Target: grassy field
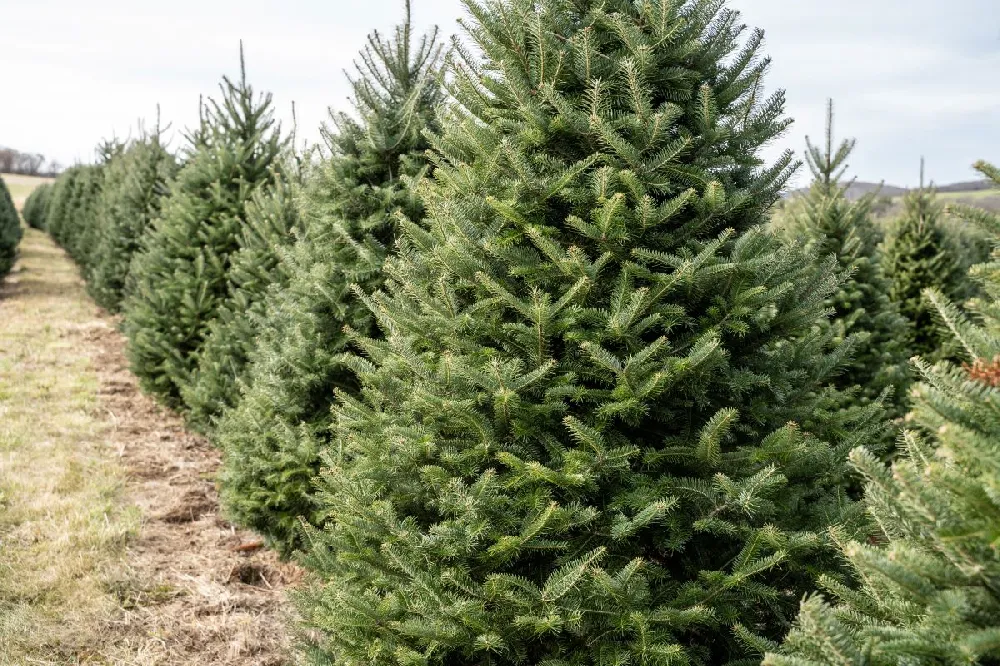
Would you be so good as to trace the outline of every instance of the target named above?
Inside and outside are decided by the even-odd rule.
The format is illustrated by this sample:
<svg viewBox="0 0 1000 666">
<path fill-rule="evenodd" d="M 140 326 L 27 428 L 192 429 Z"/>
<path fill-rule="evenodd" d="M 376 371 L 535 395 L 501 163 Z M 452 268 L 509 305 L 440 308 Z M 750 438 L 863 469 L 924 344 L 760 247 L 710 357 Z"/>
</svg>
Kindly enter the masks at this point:
<svg viewBox="0 0 1000 666">
<path fill-rule="evenodd" d="M 942 192 L 938 193 L 939 197 L 944 201 L 949 202 L 968 202 L 980 205 L 984 202 L 992 204 L 1000 209 L 1000 191 L 993 189 L 986 189 L 982 190 L 965 192 Z"/>
<path fill-rule="evenodd" d="M 123 501 L 124 477 L 112 451 L 103 443 L 108 424 L 95 410 L 97 378 L 81 339 L 94 318 L 75 268 L 40 231 L 29 230 L 22 244 L 21 269 L 9 278 L 0 292 L 0 546 L 0 664 L 56 664 L 88 662 L 90 647 L 119 606 L 109 587 L 109 573 L 121 567 L 128 544 L 140 528 L 138 511 Z"/>
<path fill-rule="evenodd" d="M 24 202 L 33 190 L 40 185 L 44 183 L 53 182 L 52 178 L 37 177 L 14 174 L 0 174 L 0 178 L 2 178 L 7 185 L 15 202 L 15 206 L 19 209 L 23 206 Z"/>
<path fill-rule="evenodd" d="M 298 569 L 277 559 L 255 535 L 234 528 L 219 515 L 214 478 L 220 463 L 218 451 L 203 439 L 186 432 L 182 420 L 140 393 L 135 376 L 129 372 L 117 323 L 90 300 L 76 266 L 43 232 L 29 228 L 22 242 L 20 259 L 13 273 L 0 283 L 0 666 L 86 664 L 116 666 L 278 666 L 287 663 L 288 637 L 284 588 L 298 580 Z"/>
</svg>

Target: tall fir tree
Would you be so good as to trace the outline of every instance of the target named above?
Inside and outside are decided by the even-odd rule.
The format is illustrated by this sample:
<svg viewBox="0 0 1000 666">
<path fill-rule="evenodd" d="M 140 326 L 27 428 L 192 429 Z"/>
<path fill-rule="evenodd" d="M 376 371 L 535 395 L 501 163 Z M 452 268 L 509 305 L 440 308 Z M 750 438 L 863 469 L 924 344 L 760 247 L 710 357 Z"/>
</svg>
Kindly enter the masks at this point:
<svg viewBox="0 0 1000 666">
<path fill-rule="evenodd" d="M 193 381 L 182 390 L 183 401 L 190 411 L 189 419 L 198 429 L 209 430 L 214 424 L 215 418 L 238 400 L 240 393 L 239 383 L 258 335 L 257 325 L 263 313 L 264 300 L 269 290 L 283 288 L 287 281 L 287 275 L 281 260 L 282 254 L 302 233 L 303 227 L 296 200 L 299 185 L 296 168 L 283 169 L 287 176 L 275 175 L 273 186 L 258 191 L 247 205 L 246 223 L 240 235 L 240 250 L 233 255 L 228 275 L 228 295 L 218 311 L 218 316 L 211 322 Z"/>
<path fill-rule="evenodd" d="M 50 220 L 49 231 L 54 240 L 74 259 L 84 279 L 88 279 L 92 252 L 96 245 L 96 228 L 98 224 L 98 206 L 103 189 L 108 165 L 121 156 L 122 144 L 115 140 L 100 142 L 95 151 L 97 159 L 93 164 L 80 165 L 69 170 L 59 180 L 67 179 L 65 191 L 55 210 L 55 217 Z"/>
<path fill-rule="evenodd" d="M 97 181 L 95 177 L 95 166 L 90 164 L 80 166 L 80 173 L 73 181 L 73 189 L 67 207 L 66 216 L 63 220 L 58 232 L 53 236 L 56 241 L 69 255 L 75 259 L 75 244 L 78 237 L 81 225 L 81 214 L 87 210 L 89 202 L 95 192 Z"/>
<path fill-rule="evenodd" d="M 26 200 L 22 213 L 25 221 L 31 228 L 40 229 L 44 229 L 48 215 L 49 207 L 51 203 L 54 186 L 52 183 L 44 183 L 35 188 Z"/>
<path fill-rule="evenodd" d="M 46 231 L 58 242 L 63 235 L 63 227 L 69 224 L 73 213 L 74 197 L 79 188 L 78 182 L 82 177 L 87 167 L 83 165 L 76 165 L 69 168 L 61 174 L 54 184 L 47 218 L 45 224 Z"/>
<path fill-rule="evenodd" d="M 345 326 L 368 335 L 377 332 L 369 311 L 350 291 L 354 283 L 369 291 L 381 285 L 383 261 L 394 246 L 399 213 L 414 221 L 423 217 L 423 206 L 408 184 L 427 169 L 425 128 L 435 127 L 436 111 L 443 97 L 438 73 L 442 54 L 436 31 L 418 40 L 411 34 L 410 9 L 406 2 L 406 19 L 390 39 L 373 33 L 360 57 L 352 83 L 355 117 L 338 113 L 324 135 L 331 155 L 311 174 L 301 198 L 307 236 L 286 254 L 287 286 L 267 299 L 262 319 L 257 322 L 258 340 L 246 378 L 245 397 L 223 417 L 217 435 L 225 453 L 223 497 L 232 517 L 264 534 L 284 553 L 293 550 L 300 535 L 299 517 L 314 517 L 312 480 L 319 468 L 319 452 L 330 436 L 326 430 L 334 389 L 357 390 L 353 370 L 340 360 L 348 342 Z"/>
<path fill-rule="evenodd" d="M 68 228 L 69 232 L 64 240 L 64 245 L 79 266 L 85 280 L 90 280 L 102 224 L 101 205 L 109 173 L 115 171 L 111 168 L 120 162 L 126 145 L 120 141 L 113 139 L 102 142 L 96 150 L 98 158 L 96 163 L 88 168 L 85 181 L 72 223 Z"/>
<path fill-rule="evenodd" d="M 186 162 L 176 177 L 140 253 L 135 256 L 131 267 L 133 287 L 126 300 L 124 329 L 129 338 L 129 358 L 143 388 L 174 408 L 183 408 L 180 391 L 189 382 L 210 325 L 227 294 L 231 257 L 239 248 L 239 238 L 246 221 L 246 206 L 257 189 L 272 186 L 276 161 L 285 147 L 273 117 L 271 95 L 256 95 L 247 81 L 241 44 L 240 79 L 235 82 L 224 76 L 221 86 L 221 101 L 211 100 L 205 105 L 200 126 L 195 130 Z"/>
<path fill-rule="evenodd" d="M 13 266 L 17 255 L 17 250 L 22 234 L 20 217 L 16 208 L 8 187 L 2 177 L 0 177 L 0 278 L 9 273 Z"/>
<path fill-rule="evenodd" d="M 462 57 L 453 72 L 455 105 L 434 142 L 434 179 L 421 190 L 428 208 L 427 224 L 405 223 L 399 256 L 386 262 L 386 291 L 363 294 L 386 339 L 354 338 L 365 354 L 345 357 L 363 385 L 359 395 L 340 390 L 317 501 L 323 529 L 309 529 L 304 560 L 315 574 L 297 598 L 317 664 L 747 664 L 760 659 L 768 639 L 784 635 L 798 599 L 821 572 L 835 572 L 840 564 L 824 539 L 826 525 L 858 517 L 846 491 L 846 453 L 877 424 L 877 404 L 847 424 L 818 410 L 822 384 L 849 351 L 850 343 L 826 352 L 830 339 L 816 326 L 837 283 L 833 261 L 820 273 L 812 256 L 761 228 L 793 169 L 790 153 L 767 167 L 758 152 L 787 128 L 783 95 L 762 96 L 768 61 L 759 55 L 762 33 L 746 34 L 738 14 L 715 2 L 604 0 L 468 0 L 468 37 L 486 58 Z"/>
<path fill-rule="evenodd" d="M 868 666 L 993 664 L 1000 662 L 1000 559 L 997 554 L 1000 518 L 1000 255 L 998 251 L 991 262 L 974 268 L 973 275 L 983 286 L 983 297 L 973 305 L 973 319 L 962 314 L 940 291 L 928 290 L 924 295 L 947 325 L 968 361 L 962 368 L 945 362 L 932 367 L 925 360 L 917 363 L 925 382 L 917 388 L 913 421 L 931 437 L 905 433 L 905 454 L 888 469 L 863 448 L 852 453 L 852 461 L 868 481 L 865 501 L 882 534 L 871 543 L 845 541 L 844 554 L 856 572 L 857 590 L 830 579 L 822 582 L 834 601 L 830 604 L 817 595 L 803 602 L 799 621 L 780 652 L 768 655 L 767 666 Z M 963 207 L 958 211 L 967 221 L 985 225 L 1000 248 L 1000 216 Z M 1000 186 L 1000 170 L 982 163 L 979 169 Z"/>
<path fill-rule="evenodd" d="M 790 238 L 806 243 L 817 256 L 835 256 L 839 267 L 846 278 L 826 304 L 834 313 L 829 322 L 835 340 L 842 341 L 853 335 L 859 338 L 858 347 L 850 363 L 837 378 L 836 385 L 845 391 L 857 387 L 863 401 L 877 400 L 887 388 L 893 390 L 889 412 L 897 418 L 906 412 L 909 375 L 907 336 L 909 332 L 908 323 L 889 296 L 893 284 L 883 273 L 879 248 L 882 238 L 874 222 L 872 210 L 880 193 L 873 192 L 855 201 L 849 200 L 847 192 L 851 183 L 842 181 L 855 145 L 855 140 L 846 140 L 835 146 L 833 130 L 833 100 L 828 103 L 824 146 L 816 146 L 807 139 L 806 161 L 813 175 L 813 181 L 807 194 L 790 202 L 782 217 L 784 231 Z"/>
<path fill-rule="evenodd" d="M 97 303 L 112 312 L 119 312 L 123 301 L 132 258 L 140 248 L 153 220 L 159 215 L 161 203 L 177 170 L 177 161 L 163 144 L 159 120 L 151 133 L 147 133 L 140 128 L 140 136 L 129 145 L 120 157 L 109 165 L 105 180 L 105 188 L 99 201 L 97 213 L 98 221 L 88 288 Z"/>
<path fill-rule="evenodd" d="M 89 272 L 91 253 L 94 246 L 94 240 L 98 205 L 103 189 L 107 166 L 114 158 L 112 160 L 89 166 L 83 179 L 80 197 L 76 203 L 74 216 L 72 224 L 68 228 L 72 231 L 67 236 L 64 246 L 78 264 L 85 279 L 89 277 Z"/>
<path fill-rule="evenodd" d="M 906 339 L 910 356 L 918 355 L 929 360 L 951 357 L 954 353 L 950 337 L 938 324 L 934 309 L 922 296 L 924 289 L 938 289 L 949 298 L 960 298 L 962 285 L 958 259 L 950 249 L 948 239 L 942 227 L 944 207 L 938 200 L 933 187 L 926 187 L 924 179 L 924 164 L 921 160 L 920 188 L 909 193 L 904 199 L 902 216 L 895 221 L 884 254 L 885 270 L 891 281 L 890 297 L 909 324 Z"/>
</svg>

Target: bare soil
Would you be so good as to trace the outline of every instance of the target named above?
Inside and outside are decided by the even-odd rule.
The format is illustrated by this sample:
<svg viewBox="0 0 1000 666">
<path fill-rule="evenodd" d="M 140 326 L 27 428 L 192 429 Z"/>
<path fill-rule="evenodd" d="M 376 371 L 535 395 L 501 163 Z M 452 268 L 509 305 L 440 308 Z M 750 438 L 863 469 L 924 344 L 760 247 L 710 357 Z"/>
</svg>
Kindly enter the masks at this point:
<svg viewBox="0 0 1000 666">
<path fill-rule="evenodd" d="M 138 537 L 129 550 L 129 570 L 124 572 L 124 589 L 132 590 L 138 598 L 114 623 L 121 640 L 141 645 L 155 639 L 163 656 L 159 663 L 279 666 L 286 663 L 287 623 L 284 590 L 300 578 L 296 567 L 279 561 L 255 534 L 237 529 L 220 516 L 215 478 L 220 462 L 219 452 L 204 439 L 186 431 L 180 418 L 155 404 L 150 398 L 141 393 L 124 356 L 124 340 L 109 317 L 95 307 L 96 325 L 85 332 L 86 343 L 95 350 L 99 404 L 113 425 L 106 439 L 116 448 L 127 471 L 129 500 L 139 507 L 144 520 Z"/>
</svg>

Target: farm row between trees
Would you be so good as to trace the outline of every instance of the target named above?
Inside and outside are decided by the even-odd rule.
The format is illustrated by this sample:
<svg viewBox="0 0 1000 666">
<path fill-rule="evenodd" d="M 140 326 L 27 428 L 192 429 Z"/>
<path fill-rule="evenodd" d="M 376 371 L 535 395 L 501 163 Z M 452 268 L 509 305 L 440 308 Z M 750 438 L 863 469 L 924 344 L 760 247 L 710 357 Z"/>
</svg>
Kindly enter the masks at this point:
<svg viewBox="0 0 1000 666">
<path fill-rule="evenodd" d="M 972 207 L 944 207 L 929 186 L 907 195 L 900 217 L 884 228 L 873 219 L 877 193 L 852 201 L 845 194 L 852 143 L 834 141 L 832 104 L 824 143 L 807 145 L 811 189 L 777 205 L 797 165 L 791 152 L 766 165 L 759 152 L 787 130 L 783 94 L 762 95 L 769 62 L 761 53 L 762 38 L 719 2 L 494 0 L 468 4 L 467 36 L 475 51 L 411 34 L 409 16 L 392 36 L 372 35 L 353 78 L 353 114 L 333 114 L 323 151 L 301 151 L 273 122 L 270 96 L 255 93 L 245 74 L 224 81 L 178 155 L 166 149 L 158 126 L 129 143 L 102 143 L 97 164 L 75 166 L 28 198 L 23 218 L 48 233 L 77 261 L 96 302 L 121 315 L 131 367 L 146 392 L 178 412 L 222 450 L 221 492 L 228 514 L 310 572 L 294 596 L 306 657 L 320 664 L 802 664 L 988 663 L 1000 657 L 997 539 L 1000 269 L 993 256 L 1000 218 Z M 982 175 L 1000 184 L 1000 171 L 981 162 Z"/>
</svg>

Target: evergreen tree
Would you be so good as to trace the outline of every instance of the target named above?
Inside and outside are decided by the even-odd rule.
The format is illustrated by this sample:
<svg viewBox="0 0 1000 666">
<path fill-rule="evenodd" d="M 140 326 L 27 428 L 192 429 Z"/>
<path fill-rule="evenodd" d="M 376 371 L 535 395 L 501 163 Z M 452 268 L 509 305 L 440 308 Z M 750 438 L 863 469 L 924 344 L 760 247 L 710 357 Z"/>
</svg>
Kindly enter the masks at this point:
<svg viewBox="0 0 1000 666">
<path fill-rule="evenodd" d="M 808 193 L 791 202 L 783 217 L 785 230 L 789 237 L 805 242 L 819 256 L 835 255 L 840 269 L 847 277 L 826 304 L 834 313 L 829 323 L 836 341 L 846 340 L 852 335 L 859 337 L 859 346 L 850 364 L 837 378 L 836 385 L 844 390 L 858 386 L 863 400 L 876 400 L 888 388 L 893 388 L 893 416 L 901 416 L 905 411 L 909 372 L 906 342 L 908 324 L 889 297 L 892 283 L 883 273 L 878 246 L 882 239 L 873 219 L 872 209 L 880 193 L 874 192 L 852 202 L 846 194 L 850 184 L 842 181 L 855 141 L 843 141 L 835 149 L 833 135 L 833 100 L 828 103 L 825 145 L 817 147 L 807 139 L 806 160 L 814 178 Z"/>
<path fill-rule="evenodd" d="M 904 209 L 900 218 L 896 221 L 884 254 L 885 270 L 891 281 L 890 297 L 909 324 L 906 339 L 910 356 L 918 355 L 930 360 L 951 356 L 953 352 L 948 334 L 939 327 L 932 307 L 922 296 L 925 289 L 938 289 L 949 298 L 960 297 L 961 281 L 957 259 L 948 247 L 948 240 L 941 226 L 944 210 L 933 188 L 924 186 L 924 165 L 921 161 L 921 186 L 907 195 L 903 200 Z"/>
<path fill-rule="evenodd" d="M 109 173 L 120 172 L 112 167 L 121 161 L 125 148 L 125 144 L 116 140 L 101 142 L 97 149 L 98 157 L 97 163 L 87 171 L 87 179 L 83 197 L 79 203 L 71 228 L 72 232 L 65 245 L 80 267 L 85 280 L 90 280 L 103 223 L 101 205 Z M 117 187 L 118 183 L 113 181 L 111 187 Z"/>
<path fill-rule="evenodd" d="M 295 168 L 285 169 L 289 177 L 274 176 L 274 186 L 257 191 L 247 206 L 246 221 L 240 237 L 240 250 L 233 255 L 228 275 L 229 287 L 225 302 L 219 308 L 217 317 L 210 324 L 194 380 L 182 390 L 182 397 L 190 412 L 190 422 L 203 429 L 207 429 L 224 409 L 233 405 L 239 396 L 239 383 L 258 334 L 257 328 L 264 306 L 264 298 L 270 289 L 280 289 L 288 280 L 280 260 L 283 248 L 287 248 L 302 231 L 301 219 L 295 200 L 298 184 L 294 178 Z"/>
<path fill-rule="evenodd" d="M 106 177 L 106 186 L 98 205 L 99 222 L 90 278 L 89 289 L 98 304 L 112 312 L 119 312 L 123 300 L 131 261 L 139 248 L 154 219 L 159 215 L 161 202 L 177 169 L 177 162 L 163 144 L 159 123 L 153 132 L 147 135 L 143 132 L 125 151 L 120 158 L 109 165 Z"/>
<path fill-rule="evenodd" d="M 17 255 L 17 248 L 22 234 L 20 218 L 9 190 L 4 180 L 0 176 L 0 278 L 9 273 L 13 266 Z"/>
<path fill-rule="evenodd" d="M 866 503 L 882 534 L 872 543 L 844 542 L 844 553 L 855 570 L 860 587 L 853 590 L 837 581 L 825 580 L 823 585 L 836 601 L 831 604 L 816 596 L 803 602 L 799 621 L 780 654 L 770 654 L 765 663 L 772 666 L 990 664 L 1000 662 L 1000 559 L 996 554 L 1000 529 L 1000 253 L 995 253 L 992 263 L 976 267 L 972 275 L 982 284 L 984 296 L 974 306 L 975 323 L 948 301 L 940 291 L 929 290 L 924 294 L 948 325 L 970 363 L 963 365 L 917 363 L 925 382 L 918 387 L 912 421 L 932 436 L 926 439 L 910 431 L 905 434 L 905 454 L 888 469 L 863 448 L 852 453 L 852 461 L 867 480 Z M 1000 245 L 1000 216 L 964 208 L 959 211 L 967 220 L 984 224 Z M 981 163 L 978 168 L 1000 185 L 1000 170 Z"/>
<path fill-rule="evenodd" d="M 217 316 L 219 305 L 226 299 L 231 255 L 239 249 L 239 238 L 246 221 L 246 205 L 258 188 L 271 186 L 275 163 L 285 146 L 273 121 L 271 95 L 257 96 L 247 83 L 241 47 L 241 77 L 236 83 L 225 77 L 221 85 L 222 101 L 209 100 L 200 126 L 192 137 L 190 152 L 184 165 L 173 182 L 141 250 L 132 262 L 132 286 L 125 303 L 125 331 L 129 339 L 129 358 L 143 388 L 173 407 L 182 407 L 181 390 L 189 382 L 211 321 Z"/>
<path fill-rule="evenodd" d="M 77 166 L 59 178 L 67 178 L 67 189 L 55 212 L 55 218 L 50 221 L 49 231 L 53 238 L 77 263 L 84 278 L 88 279 L 91 260 L 91 255 L 97 244 L 96 235 L 99 222 L 98 207 L 105 181 L 107 166 L 120 156 L 124 145 L 113 140 L 100 143 L 96 151 L 97 157 L 95 164 Z"/>
<path fill-rule="evenodd" d="M 44 228 L 57 242 L 62 233 L 63 227 L 72 216 L 73 201 L 74 195 L 77 190 L 77 183 L 86 168 L 79 164 L 64 171 L 54 183 L 47 217 Z"/>
<path fill-rule="evenodd" d="M 269 296 L 257 323 L 258 340 L 246 378 L 245 396 L 221 421 L 217 436 L 226 454 L 222 497 L 234 519 L 265 534 L 280 549 L 288 553 L 296 545 L 298 516 L 312 517 L 312 480 L 319 467 L 318 452 L 329 436 L 325 429 L 335 388 L 357 390 L 353 370 L 339 360 L 348 342 L 345 326 L 366 334 L 375 334 L 373 319 L 362 302 L 351 293 L 352 283 L 370 291 L 381 285 L 383 260 L 395 244 L 397 213 L 418 221 L 423 215 L 422 205 L 407 183 L 426 169 L 424 128 L 434 125 L 435 112 L 442 98 L 438 74 L 441 51 L 435 33 L 418 41 L 412 38 L 408 2 L 406 20 L 390 39 L 372 34 L 358 64 L 358 76 L 352 80 L 355 117 L 338 113 L 324 136 L 331 155 L 309 177 L 301 198 L 307 236 L 286 253 L 284 264 L 289 284 Z"/>
<path fill-rule="evenodd" d="M 840 563 L 824 539 L 826 526 L 855 516 L 846 492 L 848 451 L 876 417 L 877 405 L 850 424 L 821 412 L 821 386 L 851 345 L 825 351 L 830 339 L 815 326 L 837 284 L 832 260 L 818 273 L 815 258 L 761 228 L 792 170 L 790 153 L 766 167 L 758 151 L 784 131 L 783 95 L 761 96 L 768 60 L 760 58 L 761 32 L 742 42 L 745 27 L 719 3 L 616 0 L 467 0 L 469 38 L 486 57 L 482 64 L 463 56 L 453 73 L 455 105 L 434 142 L 434 179 L 421 190 L 428 210 L 426 226 L 406 222 L 398 256 L 387 261 L 385 290 L 363 295 L 386 339 L 354 338 L 365 355 L 345 357 L 363 385 L 359 395 L 340 390 L 316 502 L 324 529 L 307 529 L 305 562 L 316 574 L 298 598 L 317 664 L 748 664 L 787 629 L 797 597 Z"/>
<path fill-rule="evenodd" d="M 89 272 L 91 261 L 91 254 L 96 244 L 96 238 L 98 207 L 103 190 L 107 167 L 116 157 L 108 161 L 88 168 L 86 176 L 86 184 L 74 220 L 74 232 L 67 247 L 71 255 L 80 266 L 85 279 L 89 278 Z"/>
<path fill-rule="evenodd" d="M 102 164 L 80 165 L 69 182 L 64 204 L 58 212 L 59 217 L 51 233 L 54 239 L 79 265 L 82 273 L 86 276 L 87 250 L 87 241 L 88 231 L 96 212 L 96 204 L 101 192 L 104 174 Z"/>
<path fill-rule="evenodd" d="M 44 183 L 34 189 L 27 199 L 24 206 L 22 213 L 26 223 L 32 228 L 39 229 L 44 229 L 52 196 L 54 185 L 50 183 Z"/>
</svg>

